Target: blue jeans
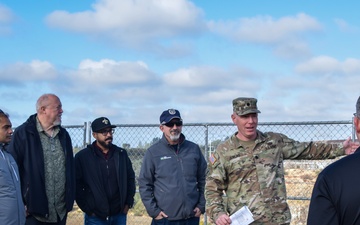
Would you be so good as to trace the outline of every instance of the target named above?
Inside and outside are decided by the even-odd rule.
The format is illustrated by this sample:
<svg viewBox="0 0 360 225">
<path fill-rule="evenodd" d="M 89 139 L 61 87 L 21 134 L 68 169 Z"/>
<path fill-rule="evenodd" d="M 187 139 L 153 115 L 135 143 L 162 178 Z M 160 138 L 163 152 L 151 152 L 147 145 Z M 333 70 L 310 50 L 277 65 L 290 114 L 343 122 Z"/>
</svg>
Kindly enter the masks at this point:
<svg viewBox="0 0 360 225">
<path fill-rule="evenodd" d="M 169 220 L 165 218 L 158 220 L 153 219 L 151 225 L 199 225 L 200 217 L 194 217 L 190 218 L 181 220 L 169 221 Z"/>
<path fill-rule="evenodd" d="M 84 221 L 84 225 L 126 225 L 127 214 L 121 213 L 119 213 L 119 214 L 111 216 L 110 215 L 107 219 L 103 219 L 96 216 L 90 216 L 86 214 L 85 215 Z"/>
</svg>

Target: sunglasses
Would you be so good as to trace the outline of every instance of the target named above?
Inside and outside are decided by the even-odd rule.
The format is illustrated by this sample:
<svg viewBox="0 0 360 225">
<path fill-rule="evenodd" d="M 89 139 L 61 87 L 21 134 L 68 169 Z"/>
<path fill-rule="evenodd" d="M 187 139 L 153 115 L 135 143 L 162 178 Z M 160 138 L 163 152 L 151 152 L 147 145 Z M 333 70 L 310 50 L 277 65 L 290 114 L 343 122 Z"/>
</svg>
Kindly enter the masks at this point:
<svg viewBox="0 0 360 225">
<path fill-rule="evenodd" d="M 168 127 L 171 127 L 172 128 L 175 124 L 178 128 L 178 126 L 182 126 L 183 124 L 183 122 L 181 121 L 171 121 L 165 124 L 164 125 Z"/>
</svg>

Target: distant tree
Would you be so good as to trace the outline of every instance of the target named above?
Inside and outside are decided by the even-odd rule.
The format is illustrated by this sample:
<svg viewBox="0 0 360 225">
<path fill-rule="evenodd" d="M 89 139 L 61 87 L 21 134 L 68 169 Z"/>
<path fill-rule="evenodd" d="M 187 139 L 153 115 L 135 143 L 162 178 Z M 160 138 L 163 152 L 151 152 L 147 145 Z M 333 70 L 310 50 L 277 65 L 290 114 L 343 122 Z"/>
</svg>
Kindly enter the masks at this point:
<svg viewBox="0 0 360 225">
<path fill-rule="evenodd" d="M 144 147 L 141 141 L 139 141 L 137 148 L 143 148 Z"/>
<path fill-rule="evenodd" d="M 124 149 L 130 149 L 130 144 L 127 143 L 123 143 L 122 146 Z"/>
<path fill-rule="evenodd" d="M 153 138 L 152 142 L 149 144 L 151 145 L 155 143 L 161 139 L 160 137 L 157 137 Z"/>
</svg>

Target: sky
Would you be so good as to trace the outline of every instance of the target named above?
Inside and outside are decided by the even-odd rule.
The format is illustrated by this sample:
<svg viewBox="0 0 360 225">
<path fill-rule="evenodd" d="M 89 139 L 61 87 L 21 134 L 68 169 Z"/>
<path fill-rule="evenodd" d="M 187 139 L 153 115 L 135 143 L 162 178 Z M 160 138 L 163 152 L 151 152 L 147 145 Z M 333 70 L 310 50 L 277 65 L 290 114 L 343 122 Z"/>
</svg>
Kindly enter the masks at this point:
<svg viewBox="0 0 360 225">
<path fill-rule="evenodd" d="M 84 0 L 80 1 L 66 0 L 39 0 L 35 1 L 0 0 L 0 109 L 9 113 L 14 127 L 18 126 L 34 113 L 36 100 L 44 93 L 53 93 L 60 97 L 64 112 L 62 118 L 63 125 L 80 125 L 101 116 L 107 116 L 113 124 L 157 124 L 162 111 L 171 108 L 179 109 L 185 123 L 231 122 L 232 100 L 238 97 L 253 97 L 258 99 L 259 122 L 328 121 L 351 120 L 360 90 L 360 2 L 355 0 L 342 2 L 321 1 L 288 1 L 230 0 L 224 1 L 206 0 Z"/>
</svg>

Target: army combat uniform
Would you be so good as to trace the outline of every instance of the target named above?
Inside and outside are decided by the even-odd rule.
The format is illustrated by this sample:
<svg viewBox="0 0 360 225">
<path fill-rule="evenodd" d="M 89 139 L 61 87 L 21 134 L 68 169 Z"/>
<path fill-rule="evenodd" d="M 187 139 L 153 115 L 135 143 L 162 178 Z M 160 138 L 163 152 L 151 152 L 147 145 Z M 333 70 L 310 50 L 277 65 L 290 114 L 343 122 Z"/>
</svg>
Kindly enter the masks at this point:
<svg viewBox="0 0 360 225">
<path fill-rule="evenodd" d="M 341 145 L 317 142 L 303 143 L 295 141 L 282 134 L 269 132 L 270 133 L 263 133 L 257 130 L 257 137 L 253 145 L 248 145 L 244 144 L 236 137 L 236 133 L 229 139 L 218 146 L 214 154 L 212 155 L 208 166 L 209 172 L 206 182 L 206 187 L 205 191 L 207 210 L 208 215 L 215 221 L 221 213 L 227 213 L 232 214 L 246 204 L 254 216 L 255 221 L 251 224 L 283 224 L 290 223 L 291 215 L 286 199 L 286 190 L 284 176 L 283 159 L 318 159 L 333 158 L 345 154 Z M 228 201 L 224 201 L 223 194 L 224 190 Z"/>
<path fill-rule="evenodd" d="M 291 218 L 290 210 L 287 201 L 283 162 L 286 159 L 324 159 L 333 158 L 345 154 L 341 144 L 332 144 L 324 142 L 299 142 L 289 138 L 283 134 L 270 132 L 263 133 L 256 129 L 256 139 L 251 141 L 242 141 L 236 137 L 237 133 L 233 135 L 227 140 L 219 145 L 216 150 L 209 159 L 205 190 L 206 204 L 206 211 L 209 217 L 214 221 L 223 214 L 231 215 L 245 205 L 249 208 L 253 215 L 255 221 L 250 225 L 267 225 L 290 224 Z M 240 98 L 233 101 L 234 107 L 234 112 L 241 116 L 251 113 L 259 113 L 256 106 L 256 99 L 248 98 Z"/>
<path fill-rule="evenodd" d="M 289 208 L 286 199 L 286 190 L 284 176 L 283 159 L 318 159 L 333 158 L 345 154 L 342 145 L 329 144 L 324 142 L 317 142 L 303 143 L 295 141 L 282 134 L 269 132 L 270 133 L 263 133 L 257 130 L 257 137 L 253 145 L 243 144 L 234 134 L 231 138 L 219 145 L 214 154 L 212 155 L 208 165 L 209 173 L 206 182 L 206 187 L 205 191 L 207 210 L 208 215 L 215 221 L 221 213 L 227 213 L 232 214 L 246 204 L 254 216 L 255 221 L 251 224 L 283 224 L 290 223 L 291 217 Z M 225 192 L 227 201 L 224 201 L 223 194 L 223 190 Z"/>
</svg>

